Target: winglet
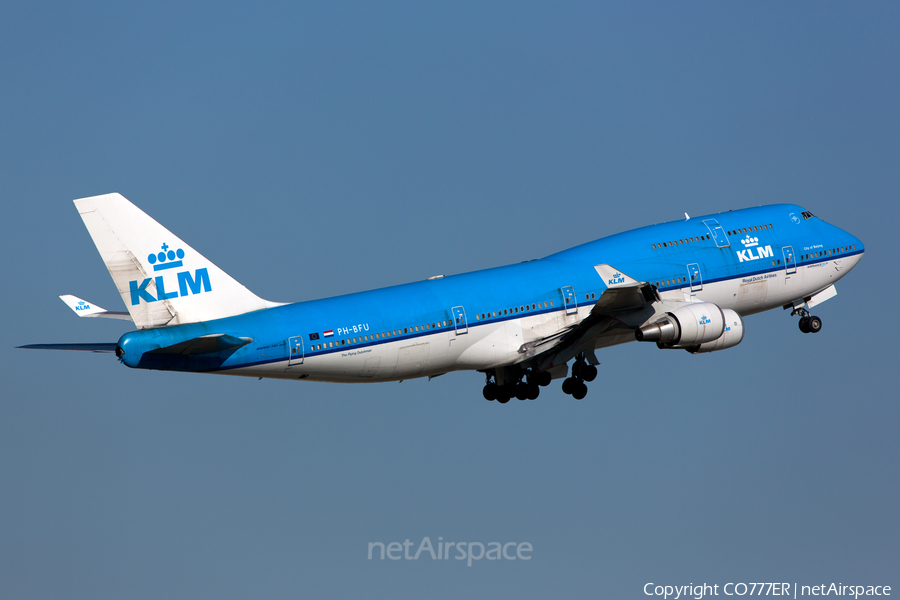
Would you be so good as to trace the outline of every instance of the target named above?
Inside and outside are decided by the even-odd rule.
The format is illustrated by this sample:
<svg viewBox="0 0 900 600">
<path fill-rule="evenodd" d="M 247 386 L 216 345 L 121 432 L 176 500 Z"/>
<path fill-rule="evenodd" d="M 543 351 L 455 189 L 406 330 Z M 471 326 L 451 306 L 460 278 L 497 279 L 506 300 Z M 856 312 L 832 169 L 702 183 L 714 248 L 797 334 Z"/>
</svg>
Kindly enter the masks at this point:
<svg viewBox="0 0 900 600">
<path fill-rule="evenodd" d="M 130 314 L 126 312 L 117 312 L 109 311 L 75 296 L 66 294 L 58 297 L 80 317 L 95 317 L 108 318 L 131 321 L 132 320 Z"/>
<path fill-rule="evenodd" d="M 611 266 L 607 264 L 601 264 L 594 267 L 598 274 L 603 279 L 604 283 L 608 288 L 629 287 L 639 286 L 639 282 Z"/>
<path fill-rule="evenodd" d="M 607 312 L 640 308 L 659 299 L 658 295 L 652 285 L 646 282 L 640 282 L 636 280 L 607 264 L 601 264 L 594 267 L 608 289 L 603 292 L 591 312 Z"/>
</svg>

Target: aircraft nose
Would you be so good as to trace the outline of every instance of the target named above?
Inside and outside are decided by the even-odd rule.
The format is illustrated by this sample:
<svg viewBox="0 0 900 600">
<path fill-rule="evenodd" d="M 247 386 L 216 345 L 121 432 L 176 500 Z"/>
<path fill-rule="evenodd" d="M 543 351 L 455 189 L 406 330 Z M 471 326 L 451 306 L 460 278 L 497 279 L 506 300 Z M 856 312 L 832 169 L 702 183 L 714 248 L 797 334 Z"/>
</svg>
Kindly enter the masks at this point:
<svg viewBox="0 0 900 600">
<path fill-rule="evenodd" d="M 865 249 L 863 242 L 855 236 L 846 232 L 844 232 L 846 236 L 846 244 L 851 252 L 857 252 L 861 254 L 864 253 Z"/>
</svg>

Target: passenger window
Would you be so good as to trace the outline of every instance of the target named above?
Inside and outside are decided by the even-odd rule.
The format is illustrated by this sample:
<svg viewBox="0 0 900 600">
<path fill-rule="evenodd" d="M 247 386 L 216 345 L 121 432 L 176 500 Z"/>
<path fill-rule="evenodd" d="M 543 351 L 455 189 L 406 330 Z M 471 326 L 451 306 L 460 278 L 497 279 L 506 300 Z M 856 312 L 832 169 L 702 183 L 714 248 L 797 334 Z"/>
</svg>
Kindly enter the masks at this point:
<svg viewBox="0 0 900 600">
<path fill-rule="evenodd" d="M 551 300 L 549 303 L 551 308 L 552 307 L 554 306 L 554 301 Z"/>
</svg>

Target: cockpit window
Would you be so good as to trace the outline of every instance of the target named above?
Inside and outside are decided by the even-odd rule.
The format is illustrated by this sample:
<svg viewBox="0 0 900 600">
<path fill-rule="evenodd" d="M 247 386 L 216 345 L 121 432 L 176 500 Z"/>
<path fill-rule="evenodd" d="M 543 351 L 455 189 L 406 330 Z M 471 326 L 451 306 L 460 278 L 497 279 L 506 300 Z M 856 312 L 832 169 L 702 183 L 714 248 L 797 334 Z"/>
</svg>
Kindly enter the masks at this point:
<svg viewBox="0 0 900 600">
<path fill-rule="evenodd" d="M 803 216 L 804 220 L 807 220 L 814 217 L 814 215 L 809 211 L 802 211 L 801 214 Z"/>
</svg>

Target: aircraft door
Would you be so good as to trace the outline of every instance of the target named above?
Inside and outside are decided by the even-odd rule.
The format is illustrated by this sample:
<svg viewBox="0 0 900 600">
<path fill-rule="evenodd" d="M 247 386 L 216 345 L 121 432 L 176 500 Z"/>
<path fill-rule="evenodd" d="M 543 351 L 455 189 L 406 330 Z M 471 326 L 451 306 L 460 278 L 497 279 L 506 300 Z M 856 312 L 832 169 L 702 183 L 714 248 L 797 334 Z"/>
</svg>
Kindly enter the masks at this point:
<svg viewBox="0 0 900 600">
<path fill-rule="evenodd" d="M 704 225 L 706 225 L 710 233 L 713 240 L 718 248 L 730 247 L 730 241 L 726 233 L 719 223 L 714 219 L 708 219 L 703 221 Z"/>
<path fill-rule="evenodd" d="M 698 263 L 692 263 L 687 266 L 691 288 L 691 292 L 701 291 L 703 286 L 702 283 L 702 277 L 699 265 Z"/>
<path fill-rule="evenodd" d="M 464 307 L 460 306 L 451 308 L 451 312 L 455 327 L 455 331 L 457 335 L 467 334 L 467 322 Z"/>
<path fill-rule="evenodd" d="M 782 248 L 784 260 L 785 269 L 785 273 L 789 275 L 796 272 L 796 265 L 793 250 L 791 246 L 786 246 Z"/>
<path fill-rule="evenodd" d="M 304 345 L 302 336 L 295 336 L 288 339 L 289 367 L 291 366 L 303 364 L 304 360 Z"/>
<path fill-rule="evenodd" d="M 565 314 L 569 315 L 577 313 L 577 301 L 574 288 L 573 286 L 566 286 L 561 288 L 565 310 Z"/>
</svg>

